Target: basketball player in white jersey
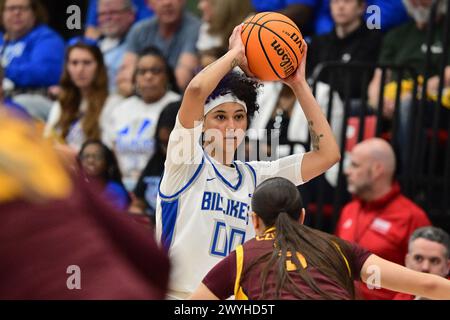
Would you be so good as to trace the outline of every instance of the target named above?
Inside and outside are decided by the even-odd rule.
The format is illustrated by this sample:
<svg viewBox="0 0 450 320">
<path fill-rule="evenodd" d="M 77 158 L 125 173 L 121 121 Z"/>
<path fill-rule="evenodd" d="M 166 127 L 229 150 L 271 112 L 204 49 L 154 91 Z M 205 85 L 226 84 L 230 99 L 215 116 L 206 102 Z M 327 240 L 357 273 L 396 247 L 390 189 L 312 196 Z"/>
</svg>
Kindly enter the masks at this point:
<svg viewBox="0 0 450 320">
<path fill-rule="evenodd" d="M 313 150 L 307 153 L 288 156 L 272 162 L 256 161 L 245 163 L 233 160 L 236 149 L 244 139 L 249 119 L 258 108 L 256 101 L 258 82 L 232 70 L 237 66 L 250 75 L 241 36 L 241 26 L 236 26 L 229 40 L 229 51 L 218 60 L 204 69 L 194 77 L 186 89 L 175 127 L 170 136 L 164 173 L 161 183 L 156 218 L 156 236 L 169 253 L 172 264 L 168 298 L 177 299 L 187 298 L 196 288 L 208 271 L 238 245 L 253 237 L 254 231 L 248 216 L 250 211 L 251 197 L 256 185 L 273 176 L 283 177 L 298 185 L 321 174 L 337 162 L 340 157 L 339 149 L 327 121 L 314 98 L 305 79 L 305 69 L 306 51 L 297 72 L 283 81 L 292 88 L 309 122 Z"/>
</svg>

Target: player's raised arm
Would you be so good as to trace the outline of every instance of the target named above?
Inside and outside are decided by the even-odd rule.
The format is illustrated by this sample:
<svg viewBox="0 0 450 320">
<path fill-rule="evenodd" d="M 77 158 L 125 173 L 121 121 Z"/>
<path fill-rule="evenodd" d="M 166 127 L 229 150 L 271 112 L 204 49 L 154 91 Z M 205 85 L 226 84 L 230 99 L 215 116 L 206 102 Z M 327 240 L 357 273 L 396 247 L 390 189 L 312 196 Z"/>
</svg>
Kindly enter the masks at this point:
<svg viewBox="0 0 450 320">
<path fill-rule="evenodd" d="M 450 299 L 450 281 L 437 275 L 429 274 L 415 271 L 391 262 L 372 254 L 367 259 L 361 270 L 361 278 L 366 284 L 370 278 L 371 285 L 379 285 L 383 288 L 399 292 L 407 293 L 413 295 L 433 299 Z"/>
<path fill-rule="evenodd" d="M 224 76 L 235 67 L 239 66 L 249 73 L 246 68 L 247 62 L 245 55 L 245 48 L 242 42 L 241 35 L 241 24 L 234 29 L 229 41 L 229 51 L 218 60 L 206 67 L 191 80 L 185 91 L 179 114 L 179 119 L 184 128 L 193 128 L 196 121 L 200 121 L 203 117 L 204 113 L 204 104 L 207 98 Z"/>
<path fill-rule="evenodd" d="M 299 101 L 307 120 L 311 137 L 312 150 L 304 155 L 302 162 L 301 173 L 303 181 L 307 181 L 323 173 L 340 160 L 340 151 L 332 131 L 327 121 L 313 95 L 305 77 L 306 52 L 307 48 L 306 42 L 303 42 L 305 52 L 302 58 L 301 63 L 295 73 L 282 81 L 290 86 Z"/>
</svg>

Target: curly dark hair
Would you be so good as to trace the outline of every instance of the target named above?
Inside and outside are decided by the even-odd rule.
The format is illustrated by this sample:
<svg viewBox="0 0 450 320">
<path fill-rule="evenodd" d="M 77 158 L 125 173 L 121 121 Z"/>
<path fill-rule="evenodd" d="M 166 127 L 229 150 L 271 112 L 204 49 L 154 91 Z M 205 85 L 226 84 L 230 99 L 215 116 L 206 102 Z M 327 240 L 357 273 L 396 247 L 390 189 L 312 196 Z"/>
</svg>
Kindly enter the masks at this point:
<svg viewBox="0 0 450 320">
<path fill-rule="evenodd" d="M 248 119 L 252 117 L 259 108 L 259 104 L 257 102 L 258 88 L 262 86 L 262 84 L 256 80 L 252 79 L 248 77 L 244 74 L 236 71 L 232 71 L 225 75 L 222 79 L 217 86 L 209 96 L 206 100 L 207 104 L 211 99 L 230 93 L 234 95 L 239 99 L 246 103 Z"/>
</svg>

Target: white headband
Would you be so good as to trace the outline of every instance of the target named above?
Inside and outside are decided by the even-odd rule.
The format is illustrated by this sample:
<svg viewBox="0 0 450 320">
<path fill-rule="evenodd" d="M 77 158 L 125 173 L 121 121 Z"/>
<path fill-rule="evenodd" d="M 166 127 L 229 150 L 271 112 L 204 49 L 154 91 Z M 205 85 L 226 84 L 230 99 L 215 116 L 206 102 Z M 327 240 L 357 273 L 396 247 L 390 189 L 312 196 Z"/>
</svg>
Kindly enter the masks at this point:
<svg viewBox="0 0 450 320">
<path fill-rule="evenodd" d="M 245 110 L 246 113 L 247 111 L 246 103 L 230 93 L 227 93 L 227 94 L 219 96 L 215 98 L 210 100 L 204 107 L 204 116 L 208 113 L 213 109 L 218 106 L 224 103 L 232 102 L 237 103 L 243 106 Z"/>
</svg>

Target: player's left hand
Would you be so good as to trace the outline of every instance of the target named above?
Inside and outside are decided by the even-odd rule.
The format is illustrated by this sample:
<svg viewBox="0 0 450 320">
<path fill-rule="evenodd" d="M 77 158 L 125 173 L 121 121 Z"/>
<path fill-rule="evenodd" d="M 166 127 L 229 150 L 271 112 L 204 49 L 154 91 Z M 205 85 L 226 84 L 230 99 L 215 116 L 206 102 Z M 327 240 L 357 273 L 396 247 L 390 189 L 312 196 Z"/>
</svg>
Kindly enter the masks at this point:
<svg viewBox="0 0 450 320">
<path fill-rule="evenodd" d="M 296 86 L 298 84 L 304 82 L 306 82 L 306 67 L 307 49 L 307 45 L 306 41 L 302 38 L 304 53 L 300 62 L 300 63 L 295 72 L 288 77 L 282 80 L 281 81 L 287 85 L 292 88 Z"/>
</svg>

